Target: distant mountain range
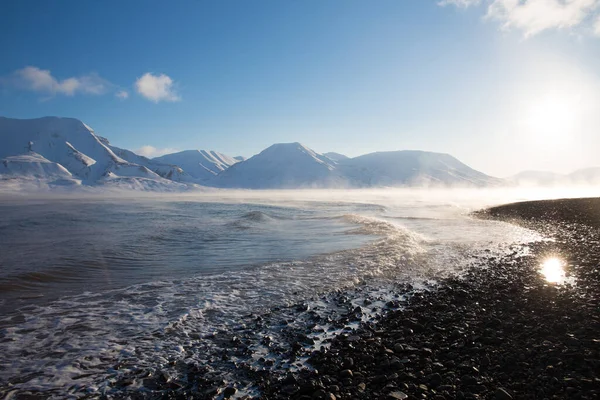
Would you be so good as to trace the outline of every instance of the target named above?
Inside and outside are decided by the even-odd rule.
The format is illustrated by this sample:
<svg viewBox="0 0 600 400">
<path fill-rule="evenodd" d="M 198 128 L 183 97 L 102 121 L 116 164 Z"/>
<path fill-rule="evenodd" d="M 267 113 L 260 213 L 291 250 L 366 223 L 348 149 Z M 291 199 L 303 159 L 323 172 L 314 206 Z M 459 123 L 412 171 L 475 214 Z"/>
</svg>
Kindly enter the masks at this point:
<svg viewBox="0 0 600 400">
<path fill-rule="evenodd" d="M 600 167 L 593 167 L 577 170 L 568 174 L 562 174 L 546 171 L 525 171 L 505 179 L 508 183 L 521 186 L 540 186 L 583 185 L 600 185 Z"/>
<path fill-rule="evenodd" d="M 121 188 L 166 191 L 178 191 L 204 187 L 258 189 L 397 187 L 404 186 L 459 186 L 478 187 L 503 185 L 504 181 L 474 170 L 450 155 L 423 151 L 396 151 L 378 152 L 351 158 L 335 152 L 320 154 L 299 143 L 274 144 L 253 157 L 231 157 L 214 151 L 198 150 L 187 150 L 150 159 L 111 145 L 109 141 L 79 120 L 71 118 L 46 117 L 35 119 L 15 119 L 0 117 L 0 187 L 19 187 L 29 185 L 41 187 L 70 186 L 108 186 Z M 541 173 L 524 173 L 510 180 L 518 184 L 524 179 L 554 181 L 555 176 Z M 581 180 L 600 175 L 593 171 L 588 175 L 582 170 Z"/>
</svg>

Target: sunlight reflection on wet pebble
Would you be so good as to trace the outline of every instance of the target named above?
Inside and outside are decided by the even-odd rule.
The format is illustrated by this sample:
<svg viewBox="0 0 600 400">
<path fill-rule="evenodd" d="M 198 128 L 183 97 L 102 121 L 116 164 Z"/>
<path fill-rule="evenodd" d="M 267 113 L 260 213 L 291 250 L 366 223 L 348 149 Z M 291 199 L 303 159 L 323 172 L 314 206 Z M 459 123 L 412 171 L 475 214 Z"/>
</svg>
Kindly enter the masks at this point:
<svg viewBox="0 0 600 400">
<path fill-rule="evenodd" d="M 558 257 L 552 257 L 548 258 L 542 262 L 540 272 L 543 276 L 547 282 L 552 283 L 559 284 L 563 284 L 567 279 L 566 273 L 564 268 L 566 263 Z"/>
</svg>

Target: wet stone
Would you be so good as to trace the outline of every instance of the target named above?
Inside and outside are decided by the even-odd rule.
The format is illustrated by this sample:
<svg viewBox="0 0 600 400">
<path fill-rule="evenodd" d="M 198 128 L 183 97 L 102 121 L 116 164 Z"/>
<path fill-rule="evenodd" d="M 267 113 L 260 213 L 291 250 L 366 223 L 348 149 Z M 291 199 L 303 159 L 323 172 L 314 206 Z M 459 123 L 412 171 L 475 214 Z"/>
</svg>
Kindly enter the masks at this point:
<svg viewBox="0 0 600 400">
<path fill-rule="evenodd" d="M 228 398 L 234 395 L 237 391 L 234 387 L 226 387 L 223 392 L 223 396 L 226 398 Z"/>
<path fill-rule="evenodd" d="M 347 369 L 346 370 L 342 370 L 339 375 L 341 379 L 342 378 L 352 378 L 353 376 L 353 372 L 351 370 Z"/>
<path fill-rule="evenodd" d="M 286 386 L 285 385 L 282 389 L 282 392 L 286 394 L 291 395 L 297 393 L 300 389 L 301 388 L 297 385 L 295 384 L 291 384 Z"/>
<path fill-rule="evenodd" d="M 442 376 L 438 373 L 434 373 L 427 376 L 427 380 L 432 387 L 438 387 L 442 382 Z"/>
<path fill-rule="evenodd" d="M 401 391 L 392 391 L 394 392 L 390 392 L 387 397 L 390 400 L 403 400 L 408 398 L 408 395 L 405 393 Z"/>
</svg>

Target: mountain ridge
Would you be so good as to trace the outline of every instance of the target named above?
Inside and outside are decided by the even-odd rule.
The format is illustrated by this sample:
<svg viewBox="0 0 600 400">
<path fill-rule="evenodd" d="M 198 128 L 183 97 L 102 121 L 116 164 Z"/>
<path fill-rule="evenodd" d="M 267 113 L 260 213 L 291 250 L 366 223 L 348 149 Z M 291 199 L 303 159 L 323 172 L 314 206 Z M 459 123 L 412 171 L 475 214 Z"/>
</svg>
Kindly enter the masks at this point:
<svg viewBox="0 0 600 400">
<path fill-rule="evenodd" d="M 152 160 L 162 163 L 176 165 L 182 168 L 188 174 L 200 182 L 206 182 L 211 180 L 215 176 L 226 169 L 240 161 L 232 157 L 230 157 L 222 153 L 211 150 L 183 150 L 185 151 L 176 152 L 153 158 Z"/>
<path fill-rule="evenodd" d="M 150 159 L 128 150 L 111 145 L 107 138 L 97 135 L 91 127 L 74 118 L 46 117 L 34 119 L 15 119 L 0 117 L 0 183 L 17 179 L 29 180 L 48 185 L 111 186 L 148 190 L 185 190 L 204 187 L 254 189 L 345 188 L 421 186 L 498 186 L 502 181 L 471 168 L 449 154 L 412 150 L 382 151 L 351 158 L 335 152 L 321 154 L 298 142 L 274 144 L 248 159 L 233 157 L 215 151 L 199 150 L 186 150 Z"/>
</svg>

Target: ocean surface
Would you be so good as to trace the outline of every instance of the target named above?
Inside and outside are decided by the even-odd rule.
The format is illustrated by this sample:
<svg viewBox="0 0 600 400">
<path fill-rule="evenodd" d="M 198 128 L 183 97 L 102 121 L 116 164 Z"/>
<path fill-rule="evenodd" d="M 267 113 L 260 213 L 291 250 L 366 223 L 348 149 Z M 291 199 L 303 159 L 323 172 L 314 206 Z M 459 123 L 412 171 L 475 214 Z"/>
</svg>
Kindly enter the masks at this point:
<svg viewBox="0 0 600 400">
<path fill-rule="evenodd" d="M 408 282 L 416 288 L 425 287 L 450 274 L 460 274 L 475 258 L 510 251 L 510 244 L 544 240 L 536 233 L 505 223 L 473 219 L 468 213 L 485 206 L 531 197 L 517 194 L 452 191 L 287 192 L 237 192 L 180 196 L 160 196 L 0 198 L 0 398 L 36 392 L 55 399 L 117 393 L 124 390 L 145 390 L 143 380 L 134 378 L 139 371 L 159 371 L 177 379 L 178 363 L 196 363 L 238 386 L 240 394 L 253 392 L 242 384 L 232 365 L 244 363 L 271 370 L 301 368 L 304 360 L 285 360 L 271 353 L 264 339 L 284 345 L 285 331 L 307 323 L 307 311 L 327 315 L 331 323 L 314 335 L 314 346 L 326 345 L 328 337 L 349 326 L 335 322 L 346 309 L 368 302 L 371 315 L 382 312 L 390 300 L 399 300 L 393 288 Z M 233 332 L 240 332 L 248 344 L 248 354 L 222 357 Z M 251 321 L 268 317 L 271 323 L 248 329 Z M 343 293 L 347 307 L 327 300 Z M 123 387 L 124 376 L 133 376 Z"/>
</svg>

